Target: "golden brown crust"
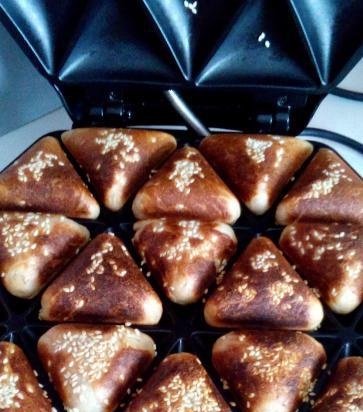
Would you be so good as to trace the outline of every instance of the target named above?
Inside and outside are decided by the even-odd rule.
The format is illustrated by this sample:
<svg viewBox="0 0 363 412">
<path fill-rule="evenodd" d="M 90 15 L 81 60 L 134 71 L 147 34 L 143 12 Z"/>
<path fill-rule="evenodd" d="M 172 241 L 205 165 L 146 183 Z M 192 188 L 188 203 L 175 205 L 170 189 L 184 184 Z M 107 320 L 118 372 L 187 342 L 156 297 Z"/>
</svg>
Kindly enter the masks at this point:
<svg viewBox="0 0 363 412">
<path fill-rule="evenodd" d="M 348 357 L 340 360 L 332 376 L 331 377 L 325 390 L 312 409 L 315 412 L 356 412 L 363 411 L 363 357 Z"/>
<path fill-rule="evenodd" d="M 166 217 L 189 219 L 198 219 L 206 221 L 216 221 L 228 223 L 234 223 L 240 215 L 240 205 L 236 198 L 214 171 L 197 149 L 190 147 L 185 147 L 175 152 L 162 167 L 140 190 L 135 197 L 132 208 L 135 216 L 139 219 Z"/>
<path fill-rule="evenodd" d="M 1 280 L 4 286 L 11 294 L 23 298 L 33 298 L 78 251 L 89 239 L 89 233 L 86 228 L 73 221 L 62 216 L 38 213 L 8 212 L 0 212 L 0 270 Z"/>
<path fill-rule="evenodd" d="M 329 149 L 320 149 L 291 190 L 285 197 L 278 206 L 276 212 L 276 221 L 280 224 L 286 225 L 292 223 L 297 220 L 322 221 L 326 221 L 330 222 L 337 221 L 342 222 L 363 223 L 363 183 L 361 178 L 337 155 Z"/>
<path fill-rule="evenodd" d="M 114 211 L 119 210 L 133 193 L 146 181 L 152 169 L 159 166 L 176 148 L 176 139 L 169 134 L 157 131 L 132 129 L 96 128 L 82 128 L 68 131 L 62 134 L 62 139 L 64 144 L 88 175 L 91 182 L 105 206 Z"/>
<path fill-rule="evenodd" d="M 16 411 L 27 412 L 51 412 L 52 408 L 51 403 L 47 396 L 46 392 L 40 387 L 35 374 L 29 362 L 21 349 L 15 344 L 7 342 L 0 342 L 0 410 L 3 412 L 12 412 Z"/>
<path fill-rule="evenodd" d="M 98 204 L 72 166 L 62 149 L 58 141 L 52 137 L 44 137 L 29 149 L 15 162 L 0 174 L 0 209 L 5 210 L 31 211 L 57 213 L 76 218 L 97 218 L 100 212 Z"/>
<path fill-rule="evenodd" d="M 40 339 L 38 343 L 38 354 L 43 365 L 66 408 L 80 412 L 112 412 L 117 406 L 128 390 L 149 366 L 155 354 L 155 344 L 149 336 L 133 329 L 122 326 L 88 325 L 72 324 L 70 325 L 57 325 L 46 332 Z"/>
<path fill-rule="evenodd" d="M 309 330 L 317 328 L 323 319 L 323 309 L 321 303 L 284 258 L 272 241 L 264 237 L 259 237 L 252 241 L 217 288 L 208 299 L 205 306 L 204 313 L 207 323 L 213 326 L 222 327 L 233 327 L 248 326 L 278 329 Z"/>
<path fill-rule="evenodd" d="M 137 397 L 127 407 L 126 412 L 134 412 L 153 411 L 158 412 L 181 411 L 216 412 L 230 412 L 230 409 L 223 399 L 197 357 L 189 353 L 177 353 L 166 357 L 161 363 Z"/>
<path fill-rule="evenodd" d="M 137 222 L 134 227 L 136 231 L 133 242 L 140 255 L 163 288 L 169 299 L 180 304 L 189 304 L 198 301 L 206 290 L 215 280 L 217 275 L 221 273 L 236 249 L 237 240 L 231 227 L 221 223 L 214 223 L 191 220 L 161 219 L 156 219 Z"/>
<path fill-rule="evenodd" d="M 333 311 L 343 314 L 353 311 L 363 300 L 363 226 L 339 223 L 295 223 L 285 228 L 281 235 L 280 246 L 293 263 L 297 265 L 298 270 L 309 282 L 313 286 L 317 288 L 322 298 L 330 307 Z"/>
<path fill-rule="evenodd" d="M 141 272 L 127 250 L 122 241 L 111 233 L 105 233 L 97 236 L 46 290 L 42 296 L 40 318 L 46 320 L 110 323 L 155 324 L 159 322 L 162 312 L 162 305 L 159 298 Z"/>
<path fill-rule="evenodd" d="M 282 331 L 245 331 L 232 332 L 219 338 L 214 345 L 212 353 L 212 362 L 222 379 L 226 381 L 225 386 L 229 386 L 234 395 L 239 406 L 243 411 L 260 412 L 292 412 L 296 410 L 302 401 L 312 389 L 312 385 L 326 360 L 326 354 L 321 344 L 311 337 L 300 332 Z"/>
<path fill-rule="evenodd" d="M 283 188 L 312 152 L 313 146 L 308 142 L 291 137 L 283 137 L 267 135 L 221 134 L 207 136 L 201 143 L 200 149 L 210 163 L 233 190 L 237 197 L 254 213 L 259 215 L 265 213 L 272 205 Z"/>
</svg>

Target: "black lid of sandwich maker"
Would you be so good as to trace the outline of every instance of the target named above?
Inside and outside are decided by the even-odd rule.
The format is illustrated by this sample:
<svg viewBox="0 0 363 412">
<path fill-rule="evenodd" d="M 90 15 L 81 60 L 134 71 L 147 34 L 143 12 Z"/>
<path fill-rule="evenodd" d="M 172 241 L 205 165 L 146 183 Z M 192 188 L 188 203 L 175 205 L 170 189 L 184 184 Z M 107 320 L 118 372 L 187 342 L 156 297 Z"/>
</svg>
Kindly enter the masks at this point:
<svg viewBox="0 0 363 412">
<path fill-rule="evenodd" d="M 40 71 L 58 90 L 72 118 L 76 123 L 173 124 L 181 123 L 163 92 L 169 89 L 176 90 L 206 125 L 235 128 L 251 131 L 296 133 L 304 127 L 321 98 L 333 88 L 362 55 L 363 32 L 361 26 L 363 19 L 363 0 L 104 0 L 61 0 L 0 0 L 0 13 L 5 24 Z"/>
</svg>

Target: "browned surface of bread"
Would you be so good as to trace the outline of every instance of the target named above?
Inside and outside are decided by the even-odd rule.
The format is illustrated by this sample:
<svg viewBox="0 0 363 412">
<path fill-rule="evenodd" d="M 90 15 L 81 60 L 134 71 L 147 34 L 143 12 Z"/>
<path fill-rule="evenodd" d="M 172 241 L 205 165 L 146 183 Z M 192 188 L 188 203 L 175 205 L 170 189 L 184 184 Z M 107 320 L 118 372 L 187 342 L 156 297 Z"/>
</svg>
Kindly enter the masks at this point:
<svg viewBox="0 0 363 412">
<path fill-rule="evenodd" d="M 312 152 L 313 146 L 308 142 L 291 137 L 283 137 L 267 135 L 221 134 L 207 136 L 201 143 L 200 149 L 210 163 L 232 189 L 238 198 L 254 213 L 259 215 L 265 213 L 272 205 L 283 188 Z"/>
<path fill-rule="evenodd" d="M 135 197 L 132 208 L 136 218 L 141 219 L 164 217 L 173 217 L 187 219 L 198 219 L 208 221 L 216 221 L 228 223 L 232 223 L 237 220 L 241 212 L 239 203 L 237 199 L 218 176 L 198 150 L 191 147 L 185 147 L 176 151 L 157 173 L 142 187 Z"/>
<path fill-rule="evenodd" d="M 155 354 L 155 344 L 149 336 L 133 329 L 120 326 L 90 325 L 70 324 L 68 325 L 57 325 L 46 332 L 40 339 L 38 343 L 38 353 L 43 365 L 66 408 L 80 412 L 113 412 L 128 390 L 149 366 Z"/>
<path fill-rule="evenodd" d="M 166 357 L 162 362 L 138 395 L 127 407 L 126 412 L 142 412 L 146 411 L 155 412 L 185 411 L 212 412 L 230 412 L 230 409 L 223 399 L 197 357 L 189 353 L 177 353 Z"/>
<path fill-rule="evenodd" d="M 363 299 L 363 226 L 351 224 L 335 223 L 328 224 L 320 223 L 296 223 L 286 227 L 280 237 L 280 246 L 292 262 L 297 265 L 297 270 L 308 280 L 311 285 L 317 288 L 322 298 L 334 312 L 344 314 L 349 313 L 359 306 Z"/>
<path fill-rule="evenodd" d="M 99 235 L 92 241 L 87 246 L 81 253 L 55 280 L 46 290 L 42 296 L 40 318 L 46 320 L 112 323 L 155 324 L 159 322 L 162 312 L 162 303 L 132 258 L 121 240 L 111 233 L 104 233 Z"/>
<path fill-rule="evenodd" d="M 52 412 L 52 407 L 45 391 L 39 385 L 35 373 L 23 352 L 17 345 L 7 342 L 0 342 L 0 412 L 13 412 L 17 411 L 26 412 Z"/>
<path fill-rule="evenodd" d="M 107 208 L 114 211 L 120 210 L 130 196 L 147 180 L 152 169 L 159 166 L 176 148 L 176 139 L 169 134 L 157 131 L 130 129 L 100 128 L 81 128 L 68 131 L 62 134 L 62 139 L 64 144 L 87 174 L 100 199 Z"/>
<path fill-rule="evenodd" d="M 11 294 L 23 298 L 33 298 L 51 279 L 78 251 L 89 239 L 89 233 L 86 228 L 73 221 L 62 216 L 28 212 L 0 212 L 0 270 L 1 280 L 4 286 Z"/>
<path fill-rule="evenodd" d="M 276 216 L 277 223 L 285 225 L 292 223 L 297 220 L 330 221 L 349 222 L 363 224 L 363 181 L 341 158 L 332 151 L 328 149 L 320 149 L 293 187 L 277 207 Z"/>
<path fill-rule="evenodd" d="M 238 404 L 242 411 L 257 412 L 292 412 L 296 410 L 302 401 L 308 399 L 308 394 L 312 389 L 312 384 L 326 361 L 326 354 L 321 344 L 311 337 L 300 332 L 282 331 L 244 331 L 232 332 L 219 338 L 214 345 L 212 353 L 212 362 L 222 379 L 226 381 L 224 386 L 229 386 Z"/>
<path fill-rule="evenodd" d="M 337 366 L 330 379 L 325 391 L 316 403 L 313 409 L 314 412 L 359 412 L 363 411 L 363 357 L 347 357 L 339 361 Z"/>
<path fill-rule="evenodd" d="M 204 312 L 206 320 L 211 326 L 228 327 L 250 326 L 261 328 L 304 330 L 310 330 L 318 327 L 323 318 L 323 309 L 321 303 L 300 277 L 293 269 L 270 239 L 263 237 L 253 239 L 220 284 L 208 299 L 205 306 Z"/>
<path fill-rule="evenodd" d="M 193 220 L 156 219 L 137 222 L 133 227 L 136 231 L 133 242 L 140 255 L 160 284 L 168 298 L 177 303 L 182 304 L 194 303 L 202 297 L 205 291 L 216 279 L 217 275 L 221 273 L 236 249 L 237 240 L 231 227 L 222 223 L 201 222 Z"/>
<path fill-rule="evenodd" d="M 0 209 L 5 210 L 29 211 L 57 213 L 76 218 L 89 218 L 94 219 L 98 217 L 100 210 L 98 204 L 72 166 L 57 140 L 52 137 L 44 137 L 29 149 L 15 162 L 0 174 Z"/>
</svg>

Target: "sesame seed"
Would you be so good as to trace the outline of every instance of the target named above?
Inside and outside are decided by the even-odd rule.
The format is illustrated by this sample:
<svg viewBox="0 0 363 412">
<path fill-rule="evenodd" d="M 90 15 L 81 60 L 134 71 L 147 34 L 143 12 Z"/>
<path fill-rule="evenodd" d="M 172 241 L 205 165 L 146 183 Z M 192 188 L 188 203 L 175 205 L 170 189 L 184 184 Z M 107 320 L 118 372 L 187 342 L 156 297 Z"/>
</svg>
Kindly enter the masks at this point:
<svg viewBox="0 0 363 412">
<path fill-rule="evenodd" d="M 325 177 L 316 181 L 312 183 L 309 191 L 303 195 L 303 199 L 317 199 L 321 196 L 325 196 L 331 193 L 338 184 L 343 180 L 350 182 L 353 180 L 346 174 L 346 171 L 338 161 L 329 165 L 322 173 Z"/>
<path fill-rule="evenodd" d="M 272 345 L 262 343 L 258 344 L 253 343 L 253 344 L 247 346 L 240 361 L 242 363 L 248 365 L 251 371 L 252 375 L 260 377 L 264 382 L 273 383 L 280 376 L 284 376 L 295 369 L 298 358 L 298 354 L 294 351 L 287 349 L 282 342 L 277 342 Z"/>
<path fill-rule="evenodd" d="M 73 285 L 68 286 L 70 287 L 63 287 L 63 291 L 66 293 L 70 293 L 74 292 L 75 288 L 75 286 Z"/>
<path fill-rule="evenodd" d="M 268 148 L 272 146 L 272 142 L 266 141 L 262 141 L 248 137 L 246 141 L 246 150 L 247 154 L 254 162 L 258 164 L 261 163 L 265 161 L 265 153 Z"/>
<path fill-rule="evenodd" d="M 2 225 L 0 234 L 3 239 L 2 243 L 8 254 L 12 257 L 34 250 L 38 247 L 38 238 L 48 236 L 51 230 L 51 224 L 50 215 L 46 214 L 47 215 L 36 213 L 28 213 L 24 216 L 23 214 L 17 213 L 10 214 L 6 213 L 0 213 L 0 222 Z"/>
<path fill-rule="evenodd" d="M 167 383 L 165 383 L 158 388 L 158 390 L 163 396 L 161 403 L 169 410 L 205 412 L 220 412 L 221 408 L 218 401 L 214 398 L 211 386 L 207 380 L 207 375 L 192 379 L 187 381 L 181 378 L 179 374 L 177 374 Z"/>
<path fill-rule="evenodd" d="M 179 221 L 178 226 L 182 228 L 180 237 L 175 244 L 165 243 L 164 247 L 160 253 L 159 258 L 165 257 L 168 260 L 172 261 L 174 260 L 179 261 L 183 258 L 184 254 L 188 254 L 188 259 L 192 260 L 196 257 L 201 257 L 203 254 L 202 246 L 209 249 L 209 245 L 207 246 L 205 242 L 199 247 L 192 246 L 191 240 L 198 240 L 203 241 L 204 237 L 200 230 L 200 222 L 191 220 L 193 221 Z M 203 251 L 207 254 L 207 249 Z"/>
<path fill-rule="evenodd" d="M 202 172 L 202 168 L 197 162 L 186 159 L 182 159 L 184 160 L 179 160 L 174 163 L 174 167 L 173 171 L 169 174 L 168 179 L 173 181 L 178 191 L 184 194 L 188 195 L 191 191 L 190 187 L 195 181 L 196 177 L 202 180 L 205 176 Z"/>
<path fill-rule="evenodd" d="M 272 268 L 278 266 L 278 262 L 276 260 L 276 255 L 271 252 L 267 249 L 264 253 L 257 254 L 250 259 L 250 263 L 253 269 L 257 270 L 261 270 L 262 272 L 266 272 Z"/>
<path fill-rule="evenodd" d="M 20 408 L 20 403 L 16 400 L 20 398 L 19 397 L 20 391 L 18 385 L 19 377 L 17 374 L 11 373 L 5 371 L 0 374 L 0 409 L 3 410 L 15 408 Z"/>
<path fill-rule="evenodd" d="M 290 297 L 294 295 L 294 289 L 292 285 L 288 283 L 280 281 L 275 281 L 269 288 L 269 292 L 271 296 L 271 300 L 272 302 L 275 306 L 279 305 L 284 298 L 288 296 L 290 296 Z"/>
<path fill-rule="evenodd" d="M 24 183 L 28 181 L 28 179 L 33 179 L 38 183 L 43 175 L 45 169 L 55 167 L 53 166 L 58 166 L 62 167 L 65 166 L 64 162 L 60 161 L 57 155 L 49 153 L 45 153 L 42 151 L 38 151 L 35 156 L 30 159 L 28 163 L 25 164 L 20 167 L 17 172 L 17 177 L 19 181 Z"/>
<path fill-rule="evenodd" d="M 102 130 L 99 136 L 95 138 L 95 143 L 101 147 L 101 154 L 104 155 L 111 153 L 112 155 L 112 159 L 117 162 L 120 169 L 125 169 L 126 165 L 127 164 L 140 162 L 141 158 L 139 153 L 139 149 L 135 146 L 135 142 L 133 136 L 113 128 L 113 129 Z"/>
<path fill-rule="evenodd" d="M 261 33 L 258 38 L 258 42 L 261 42 L 265 39 L 266 35 L 264 32 L 261 32 Z"/>
<path fill-rule="evenodd" d="M 127 341 L 128 337 L 133 338 L 138 334 L 132 329 L 127 329 L 123 326 L 114 326 L 111 335 L 106 338 L 100 330 L 82 331 L 69 331 L 64 333 L 52 343 L 54 354 L 62 353 L 67 355 L 67 361 L 57 373 L 61 374 L 63 378 L 63 384 L 67 390 L 80 398 L 87 396 L 89 385 L 97 381 L 108 372 L 114 358 L 120 349 L 127 345 Z M 119 378 L 122 380 L 121 373 Z"/>
</svg>

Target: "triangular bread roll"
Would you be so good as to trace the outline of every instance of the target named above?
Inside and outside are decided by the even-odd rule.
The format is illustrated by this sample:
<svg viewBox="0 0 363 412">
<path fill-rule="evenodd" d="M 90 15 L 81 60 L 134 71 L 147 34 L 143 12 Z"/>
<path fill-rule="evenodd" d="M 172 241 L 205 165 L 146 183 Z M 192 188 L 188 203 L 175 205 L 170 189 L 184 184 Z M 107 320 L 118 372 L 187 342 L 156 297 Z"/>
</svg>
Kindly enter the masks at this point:
<svg viewBox="0 0 363 412">
<path fill-rule="evenodd" d="M 42 212 L 57 213 L 76 218 L 87 218 L 94 219 L 98 217 L 100 210 L 98 204 L 69 161 L 57 140 L 52 137 L 44 137 L 29 149 L 16 161 L 0 174 L 0 209 L 7 210 L 33 211 Z"/>
<path fill-rule="evenodd" d="M 248 326 L 277 329 L 310 330 L 317 328 L 323 319 L 323 309 L 319 300 L 284 258 L 272 241 L 264 237 L 253 239 L 218 287 L 207 300 L 204 311 L 205 318 L 208 324 L 219 327 L 233 327 Z"/>
<path fill-rule="evenodd" d="M 333 221 L 338 221 L 358 223 L 363 224 L 363 181 L 341 158 L 332 151 L 328 149 L 320 149 L 293 187 L 277 207 L 276 214 L 276 219 L 277 223 L 284 225 L 292 223 L 296 220 Z"/>
<path fill-rule="evenodd" d="M 23 298 L 33 298 L 50 280 L 77 252 L 80 247 L 84 245 L 89 238 L 89 231 L 83 226 L 63 216 L 37 213 L 7 212 L 0 212 L 0 268 L 1 280 L 5 288 L 13 295 Z"/>
<path fill-rule="evenodd" d="M 204 222 L 193 220 L 159 219 L 138 221 L 133 227 L 136 231 L 133 242 L 140 255 L 163 288 L 169 299 L 176 303 L 183 304 L 188 304 L 196 302 L 203 296 L 204 292 L 216 279 L 217 275 L 221 273 L 236 249 L 237 240 L 231 226 L 221 223 Z"/>
<path fill-rule="evenodd" d="M 150 172 L 168 157 L 176 148 L 176 142 L 173 136 L 163 132 L 133 129 L 97 128 L 82 128 L 68 131 L 62 134 L 62 141 L 70 152 L 87 174 L 100 199 L 107 208 L 114 211 L 120 210 L 128 199 L 148 178 Z"/>
<path fill-rule="evenodd" d="M 197 149 L 190 147 L 184 147 L 175 152 L 162 167 L 140 190 L 135 197 L 132 208 L 135 216 L 139 219 L 166 217 L 175 217 L 232 223 L 237 220 L 241 212 L 239 203 L 236 198 L 214 171 Z"/>
<path fill-rule="evenodd" d="M 326 356 L 323 346 L 313 338 L 300 332 L 284 331 L 240 331 L 229 333 L 219 338 L 213 346 L 212 357 L 213 364 L 221 377 L 225 382 L 225 386 L 229 387 L 234 395 L 238 405 L 243 411 L 260 412 L 295 412 L 303 400 L 307 401 L 315 380 L 326 360 Z"/>
<path fill-rule="evenodd" d="M 296 223 L 286 227 L 281 236 L 280 241 L 281 248 L 297 267 L 299 271 L 320 294 L 322 298 L 333 311 L 343 314 L 353 311 L 363 300 L 363 226 L 349 224 L 335 223 L 328 224 L 320 223 Z"/>
<path fill-rule="evenodd" d="M 15 344 L 7 342 L 0 342 L 0 411 L 7 412 L 13 412 L 17 411 L 26 412 L 52 412 L 53 410 L 51 403 L 47 396 L 46 392 L 41 388 L 32 367 L 22 350 Z"/>
<path fill-rule="evenodd" d="M 206 137 L 201 143 L 200 149 L 206 158 L 234 192 L 240 201 L 244 203 L 253 213 L 260 215 L 266 212 L 272 205 L 283 188 L 312 152 L 313 148 L 311 143 L 296 138 L 265 135 L 218 134 Z"/>
<path fill-rule="evenodd" d="M 176 353 L 168 356 L 164 359 L 136 397 L 129 405 L 126 409 L 126 412 L 136 412 L 155 411 L 162 412 L 181 411 L 185 412 L 189 411 L 204 412 L 230 412 L 230 408 L 223 399 L 197 357 L 189 353 Z"/>
<path fill-rule="evenodd" d="M 110 323 L 127 323 L 147 325 L 158 324 L 162 314 L 162 305 L 159 298 L 139 269 L 121 240 L 111 233 L 105 233 L 99 235 L 89 243 L 86 247 L 55 280 L 46 290 L 42 296 L 40 318 L 44 320 Z"/>
<path fill-rule="evenodd" d="M 61 399 L 67 411 L 88 412 L 113 412 L 129 389 L 148 367 L 156 354 L 154 341 L 147 335 L 136 330 L 122 326 L 116 326 L 71 324 L 67 325 L 56 325 L 46 332 L 38 341 L 38 353 L 41 361 Z"/>
<path fill-rule="evenodd" d="M 332 375 L 324 392 L 315 404 L 312 411 L 317 412 L 359 412 L 363 411 L 363 357 L 348 357 L 340 360 L 335 370 Z"/>
</svg>

